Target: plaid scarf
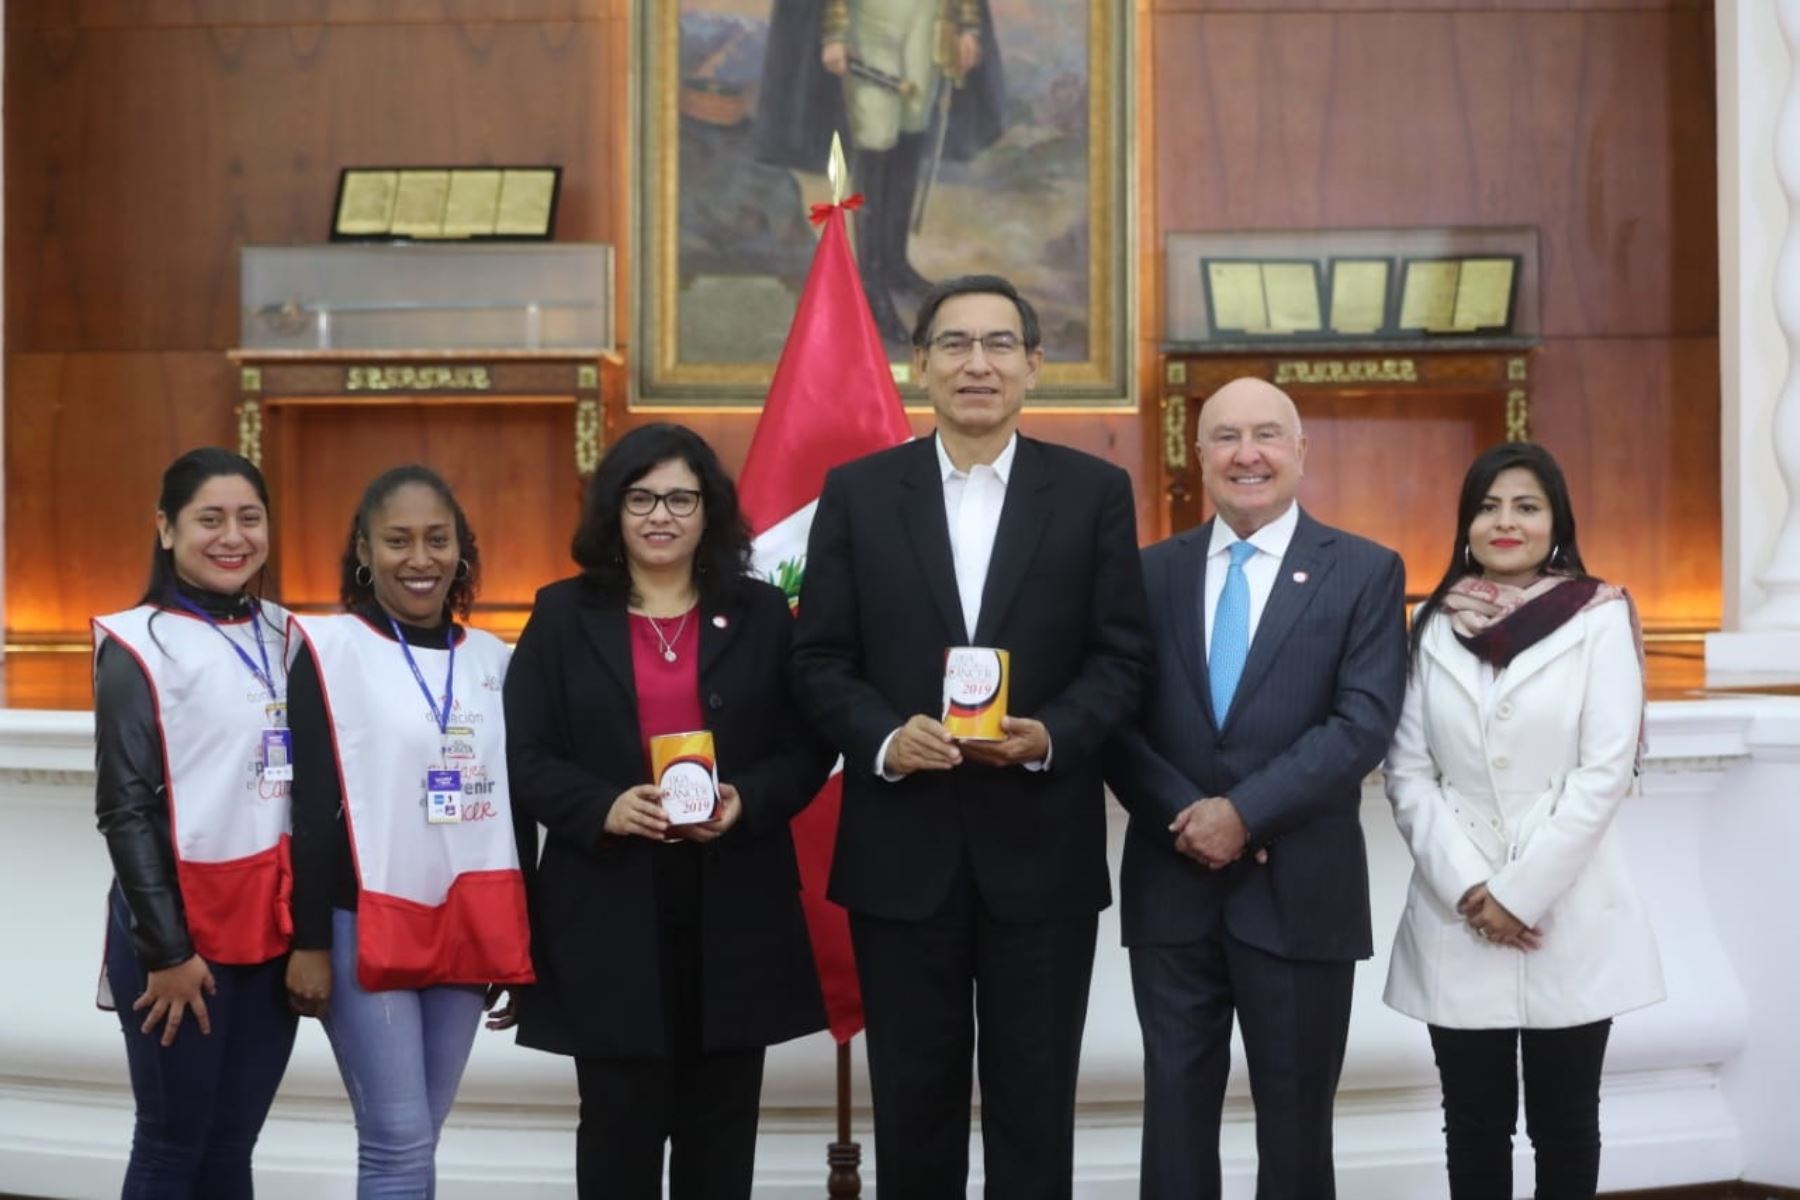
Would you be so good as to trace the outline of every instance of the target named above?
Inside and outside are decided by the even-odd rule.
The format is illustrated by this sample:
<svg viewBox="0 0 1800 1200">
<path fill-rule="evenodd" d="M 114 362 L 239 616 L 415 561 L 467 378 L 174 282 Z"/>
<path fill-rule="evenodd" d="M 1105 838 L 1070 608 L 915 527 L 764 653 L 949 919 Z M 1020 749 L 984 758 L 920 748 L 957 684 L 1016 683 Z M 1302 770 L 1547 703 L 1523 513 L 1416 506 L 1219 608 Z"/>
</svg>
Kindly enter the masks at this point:
<svg viewBox="0 0 1800 1200">
<path fill-rule="evenodd" d="M 1505 668 L 1516 656 L 1556 630 L 1578 613 L 1616 600 L 1626 603 L 1641 677 L 1645 677 L 1645 651 L 1640 621 L 1633 601 L 1624 590 L 1595 579 L 1547 574 L 1525 588 L 1494 583 L 1473 574 L 1459 579 L 1444 596 L 1443 605 L 1459 643 L 1497 670 Z M 1641 769 L 1647 738 L 1645 720 L 1640 719 L 1636 768 Z"/>
</svg>

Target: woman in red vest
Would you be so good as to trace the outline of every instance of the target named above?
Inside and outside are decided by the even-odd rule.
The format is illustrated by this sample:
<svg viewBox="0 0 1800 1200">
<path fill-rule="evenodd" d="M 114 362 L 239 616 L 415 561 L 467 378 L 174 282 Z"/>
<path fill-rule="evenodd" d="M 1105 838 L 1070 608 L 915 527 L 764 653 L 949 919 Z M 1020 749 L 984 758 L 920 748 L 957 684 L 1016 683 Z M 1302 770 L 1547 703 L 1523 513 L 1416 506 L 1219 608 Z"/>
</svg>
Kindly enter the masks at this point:
<svg viewBox="0 0 1800 1200">
<path fill-rule="evenodd" d="M 117 996 L 136 1108 L 136 1124 L 123 1197 L 251 1196 L 251 1153 L 291 1053 L 296 1023 L 281 984 L 287 947 L 288 791 L 292 771 L 285 718 L 284 611 L 249 591 L 269 552 L 268 493 L 259 469 L 236 453 L 205 447 L 180 456 L 164 472 L 149 581 L 137 607 L 94 619 L 97 816 L 115 870 L 101 996 L 104 1008 Z"/>
<path fill-rule="evenodd" d="M 294 799 L 295 943 L 286 982 L 299 1010 L 322 1018 L 355 1113 L 359 1141 L 358 1198 L 431 1196 L 435 1183 L 435 1151 L 492 986 L 531 981 L 522 864 L 535 858 L 529 825 L 515 827 L 508 784 L 501 692 L 509 651 L 497 637 L 456 624 L 470 612 L 480 571 L 475 537 L 446 482 L 425 467 L 390 469 L 369 486 L 356 512 L 343 559 L 342 615 L 296 618 L 291 690 L 297 773 Z"/>
</svg>

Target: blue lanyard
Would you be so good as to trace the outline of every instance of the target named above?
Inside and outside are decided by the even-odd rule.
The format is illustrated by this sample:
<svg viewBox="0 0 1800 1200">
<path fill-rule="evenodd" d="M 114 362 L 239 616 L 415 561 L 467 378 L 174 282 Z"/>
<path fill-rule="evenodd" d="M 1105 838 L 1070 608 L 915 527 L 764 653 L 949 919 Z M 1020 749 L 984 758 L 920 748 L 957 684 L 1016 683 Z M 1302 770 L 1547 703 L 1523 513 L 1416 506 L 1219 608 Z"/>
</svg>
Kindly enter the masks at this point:
<svg viewBox="0 0 1800 1200">
<path fill-rule="evenodd" d="M 271 698 L 277 698 L 278 694 L 273 682 L 272 671 L 262 631 L 262 619 L 259 606 L 252 604 L 251 623 L 261 661 L 261 670 L 243 647 L 230 637 L 212 616 L 177 592 L 172 597 L 177 605 L 194 616 L 202 620 L 226 641 L 255 678 L 268 692 Z"/>
<path fill-rule="evenodd" d="M 389 614 L 387 618 L 396 639 L 440 730 L 440 735 L 446 735 L 453 706 L 453 679 L 455 644 L 455 630 L 453 625 L 448 632 L 449 659 L 447 664 L 443 706 L 441 713 L 421 671 L 410 651 L 409 646 L 399 623 Z"/>
</svg>

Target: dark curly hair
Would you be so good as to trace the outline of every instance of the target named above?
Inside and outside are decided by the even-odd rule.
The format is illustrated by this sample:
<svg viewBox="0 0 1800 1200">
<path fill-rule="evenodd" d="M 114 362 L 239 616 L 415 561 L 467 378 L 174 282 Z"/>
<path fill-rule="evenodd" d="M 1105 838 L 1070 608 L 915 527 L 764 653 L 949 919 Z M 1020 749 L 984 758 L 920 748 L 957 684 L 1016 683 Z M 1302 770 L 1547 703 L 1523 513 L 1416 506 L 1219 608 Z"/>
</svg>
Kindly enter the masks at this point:
<svg viewBox="0 0 1800 1200">
<path fill-rule="evenodd" d="M 750 533 L 740 508 L 735 485 L 710 445 L 695 432 L 674 423 L 658 422 L 631 430 L 610 447 L 588 484 L 582 519 L 572 542 L 571 555 L 592 587 L 608 600 L 629 601 L 633 586 L 624 550 L 621 519 L 623 493 L 662 463 L 674 460 L 684 463 L 699 480 L 704 526 L 694 555 L 694 580 L 703 602 L 711 606 L 733 595 L 750 572 Z"/>
<path fill-rule="evenodd" d="M 353 517 L 341 563 L 340 598 L 346 609 L 356 609 L 374 602 L 373 585 L 357 581 L 357 573 L 362 564 L 357 552 L 359 542 L 369 543 L 369 523 L 377 512 L 400 487 L 415 484 L 430 488 L 453 513 L 459 555 L 466 569 L 461 566 L 445 598 L 445 616 L 468 618 L 479 586 L 480 558 L 476 537 L 450 486 L 439 474 L 427 467 L 414 464 L 388 469 L 367 486 Z"/>
<path fill-rule="evenodd" d="M 1416 662 L 1426 625 L 1431 615 L 1441 608 L 1450 589 L 1463 577 L 1481 572 L 1472 561 L 1468 532 L 1496 478 L 1507 469 L 1529 470 L 1542 488 L 1552 517 L 1552 551 L 1539 568 L 1546 573 L 1589 579 L 1578 545 L 1575 515 L 1565 478 L 1555 458 L 1543 446 L 1528 442 L 1507 442 L 1492 447 L 1477 458 L 1466 473 L 1460 493 L 1453 544 L 1447 569 L 1428 597 L 1415 609 L 1409 640 L 1409 658 Z"/>
</svg>

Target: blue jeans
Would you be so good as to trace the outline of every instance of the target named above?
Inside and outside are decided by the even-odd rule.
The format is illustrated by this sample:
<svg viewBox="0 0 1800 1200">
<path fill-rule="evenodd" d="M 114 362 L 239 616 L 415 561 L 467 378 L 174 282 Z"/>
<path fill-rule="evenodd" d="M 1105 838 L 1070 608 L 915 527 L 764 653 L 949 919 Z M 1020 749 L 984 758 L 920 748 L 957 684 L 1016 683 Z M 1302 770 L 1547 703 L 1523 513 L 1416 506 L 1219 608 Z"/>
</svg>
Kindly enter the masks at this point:
<svg viewBox="0 0 1800 1200">
<path fill-rule="evenodd" d="M 450 986 L 371 992 L 364 990 L 356 978 L 357 913 L 339 908 L 333 913 L 332 988 L 324 1024 L 353 1109 L 358 1135 L 358 1200 L 427 1200 L 435 1194 L 435 1150 L 462 1076 L 482 1014 L 485 988 Z"/>
<path fill-rule="evenodd" d="M 186 1015 L 172 1046 L 161 1046 L 162 1026 L 147 1035 L 141 1031 L 144 1015 L 130 1007 L 146 986 L 147 977 L 130 943 L 128 909 L 116 885 L 109 896 L 110 927 L 106 946 L 106 968 L 122 1028 L 136 1112 L 132 1149 L 122 1191 L 123 1200 L 160 1200 L 169 1196 L 233 1200 L 253 1196 L 250 1156 L 287 1064 L 298 1023 L 286 1000 L 285 956 L 262 964 L 243 966 L 209 963 L 217 991 L 205 998 L 212 1033 L 203 1035 L 193 1014 Z"/>
</svg>

